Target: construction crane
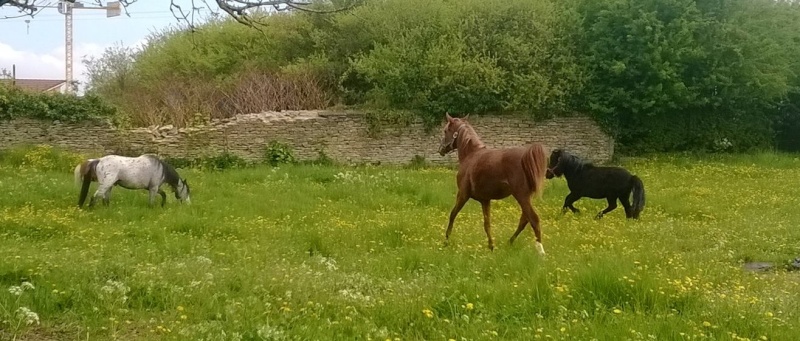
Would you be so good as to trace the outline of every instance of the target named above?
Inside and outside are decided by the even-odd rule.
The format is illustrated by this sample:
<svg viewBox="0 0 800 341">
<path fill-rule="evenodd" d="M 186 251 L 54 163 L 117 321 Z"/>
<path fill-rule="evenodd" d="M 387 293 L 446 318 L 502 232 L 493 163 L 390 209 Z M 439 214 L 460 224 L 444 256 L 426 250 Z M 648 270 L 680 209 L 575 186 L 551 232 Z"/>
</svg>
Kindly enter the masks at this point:
<svg viewBox="0 0 800 341">
<path fill-rule="evenodd" d="M 57 7 L 59 12 L 65 16 L 65 71 L 66 93 L 71 93 L 73 90 L 72 84 L 73 80 L 73 10 L 77 9 L 98 10 L 106 10 L 106 17 L 113 17 L 121 15 L 121 3 L 118 1 L 108 1 L 105 6 L 99 6 L 89 7 L 80 2 L 73 0 L 61 0 L 57 6 L 40 6 L 43 7 Z"/>
</svg>

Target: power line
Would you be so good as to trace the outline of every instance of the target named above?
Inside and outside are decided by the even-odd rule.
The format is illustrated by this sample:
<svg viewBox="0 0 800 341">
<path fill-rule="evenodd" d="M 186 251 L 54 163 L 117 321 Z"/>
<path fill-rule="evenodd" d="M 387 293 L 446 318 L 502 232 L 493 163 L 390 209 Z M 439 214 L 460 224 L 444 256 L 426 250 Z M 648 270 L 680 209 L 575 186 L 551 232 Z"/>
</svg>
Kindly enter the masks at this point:
<svg viewBox="0 0 800 341">
<path fill-rule="evenodd" d="M 5 21 L 25 20 L 29 20 L 34 21 L 40 18 L 61 18 L 63 15 L 53 14 L 45 14 L 41 13 L 35 15 L 31 18 L 30 16 L 19 17 L 9 18 L 4 18 L 0 17 L 0 22 Z M 130 15 L 130 17 L 120 17 L 123 18 L 136 18 L 140 14 L 158 14 L 169 15 L 170 17 L 174 17 L 170 11 L 140 11 L 138 12 L 128 12 Z M 83 16 L 101 16 L 105 18 L 105 14 L 94 14 L 90 13 Z M 212 13 L 206 8 L 198 8 L 197 11 L 202 12 L 207 12 Z"/>
<path fill-rule="evenodd" d="M 165 16 L 154 16 L 140 17 L 124 18 L 120 18 L 117 20 L 134 21 L 144 20 L 159 19 L 174 19 L 174 16 L 170 15 Z M 103 20 L 108 18 L 105 17 L 96 16 L 86 18 L 82 17 L 78 18 L 74 18 L 73 21 L 77 22 L 90 21 Z M 62 19 L 52 18 L 54 19 L 40 19 L 30 20 L 30 24 L 34 24 L 38 22 L 60 22 L 64 20 Z M 16 24 L 25 23 L 25 20 L 0 20 L 0 24 Z"/>
</svg>

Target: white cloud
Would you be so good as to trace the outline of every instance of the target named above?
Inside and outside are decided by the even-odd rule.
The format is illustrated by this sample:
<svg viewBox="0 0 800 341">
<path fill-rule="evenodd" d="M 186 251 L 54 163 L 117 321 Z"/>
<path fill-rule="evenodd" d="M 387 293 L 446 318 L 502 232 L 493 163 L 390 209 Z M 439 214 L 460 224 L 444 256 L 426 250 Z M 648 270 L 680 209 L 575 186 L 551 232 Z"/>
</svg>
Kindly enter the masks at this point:
<svg viewBox="0 0 800 341">
<path fill-rule="evenodd" d="M 62 79 L 65 79 L 65 47 L 61 46 L 47 53 L 42 54 L 24 50 L 18 50 L 11 46 L 0 42 L 0 68 L 4 68 L 11 71 L 12 65 L 16 65 L 16 78 Z M 86 82 L 85 68 L 81 60 L 86 56 L 100 57 L 107 46 L 90 43 L 78 43 L 73 46 L 73 78 L 82 84 Z"/>
</svg>

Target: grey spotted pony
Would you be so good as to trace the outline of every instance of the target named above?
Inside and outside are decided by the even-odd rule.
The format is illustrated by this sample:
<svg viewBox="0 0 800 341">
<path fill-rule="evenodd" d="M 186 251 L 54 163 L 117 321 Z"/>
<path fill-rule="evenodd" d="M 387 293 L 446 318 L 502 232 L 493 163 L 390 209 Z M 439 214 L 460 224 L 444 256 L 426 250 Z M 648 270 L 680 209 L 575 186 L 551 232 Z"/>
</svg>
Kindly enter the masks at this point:
<svg viewBox="0 0 800 341">
<path fill-rule="evenodd" d="M 174 168 L 160 159 L 154 154 L 145 154 L 137 157 L 128 157 L 116 155 L 109 155 L 96 159 L 88 159 L 75 167 L 74 174 L 76 183 L 81 184 L 81 189 L 78 207 L 83 207 L 91 182 L 98 182 L 98 187 L 87 206 L 92 207 L 98 196 L 102 198 L 104 205 L 108 205 L 112 187 L 116 185 L 128 189 L 145 189 L 149 191 L 149 203 L 151 208 L 155 203 L 157 193 L 162 197 L 161 207 L 165 206 L 166 198 L 166 193 L 160 188 L 163 183 L 167 183 L 175 192 L 175 196 L 180 202 L 190 204 L 190 190 L 186 180 L 181 178 Z"/>
</svg>

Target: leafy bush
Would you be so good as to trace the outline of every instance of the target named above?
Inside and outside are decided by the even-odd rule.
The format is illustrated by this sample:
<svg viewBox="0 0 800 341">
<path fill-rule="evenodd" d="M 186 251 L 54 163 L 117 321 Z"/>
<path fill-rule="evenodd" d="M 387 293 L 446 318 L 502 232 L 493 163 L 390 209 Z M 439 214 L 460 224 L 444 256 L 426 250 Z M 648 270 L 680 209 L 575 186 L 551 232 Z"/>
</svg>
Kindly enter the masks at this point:
<svg viewBox="0 0 800 341">
<path fill-rule="evenodd" d="M 93 119 L 108 118 L 113 118 L 116 112 L 114 108 L 97 96 L 91 95 L 80 97 L 66 94 L 54 93 L 37 93 L 25 91 L 15 87 L 0 85 L 0 120 L 6 120 L 18 118 L 29 118 L 53 120 L 58 120 L 68 122 L 76 122 Z"/>
<path fill-rule="evenodd" d="M 292 151 L 291 147 L 286 144 L 276 141 L 271 141 L 265 148 L 265 160 L 269 165 L 275 166 L 279 164 L 288 163 L 295 163 L 296 161 Z"/>
<path fill-rule="evenodd" d="M 585 89 L 585 99 L 579 107 L 592 114 L 615 136 L 625 152 L 675 151 L 688 150 L 719 150 L 720 141 L 727 141 L 731 145 L 723 150 L 741 150 L 769 146 L 774 136 L 771 127 L 775 113 L 774 104 L 786 95 L 792 85 L 792 69 L 800 70 L 794 56 L 798 53 L 800 12 L 796 6 L 758 1 L 736 0 L 704 3 L 686 0 L 577 0 L 577 8 L 584 19 L 579 43 L 582 61 L 590 76 Z"/>
<path fill-rule="evenodd" d="M 224 152 L 218 155 L 191 159 L 187 158 L 173 157 L 164 158 L 166 162 L 176 168 L 192 168 L 217 171 L 232 169 L 239 169 L 251 166 L 251 163 L 236 155 L 228 152 Z"/>
<path fill-rule="evenodd" d="M 694 150 L 711 151 L 739 151 L 772 146 L 780 133 L 781 147 L 794 135 L 787 133 L 796 117 L 797 96 L 788 96 L 800 86 L 800 2 L 763 0 L 729 0 L 700 2 L 689 0 L 476 0 L 450 1 L 400 0 L 367 0 L 353 10 L 333 14 L 281 13 L 260 18 L 265 25 L 256 31 L 228 19 L 214 19 L 195 32 L 170 30 L 154 34 L 142 51 L 113 50 L 106 62 L 94 62 L 98 93 L 108 97 L 134 125 L 165 124 L 184 126 L 198 121 L 266 110 L 319 109 L 338 104 L 371 110 L 382 119 L 396 112 L 406 112 L 438 124 L 444 112 L 490 114 L 504 112 L 527 113 L 542 117 L 577 111 L 590 114 L 614 137 L 623 153 Z"/>
<path fill-rule="evenodd" d="M 326 166 L 332 166 L 337 164 L 335 160 L 328 156 L 324 151 L 320 150 L 316 159 L 310 161 L 309 163 L 313 165 Z"/>
<path fill-rule="evenodd" d="M 410 161 L 405 167 L 409 169 L 421 169 L 425 168 L 429 166 L 428 161 L 426 160 L 424 156 L 418 155 L 414 155 Z"/>
<path fill-rule="evenodd" d="M 777 146 L 782 150 L 796 152 L 800 152 L 800 90 L 795 90 L 789 95 L 788 99 L 783 102 L 779 105 L 779 112 L 775 123 L 775 127 L 777 135 Z"/>
<path fill-rule="evenodd" d="M 582 79 L 574 52 L 569 42 L 571 37 L 567 29 L 573 17 L 566 13 L 560 15 L 558 6 L 548 1 L 471 0 L 446 2 L 419 0 L 396 1 L 374 2 L 360 8 L 339 23 L 347 31 L 353 31 L 348 26 L 371 27 L 374 48 L 356 55 L 352 63 L 352 72 L 370 84 L 364 100 L 376 106 L 413 110 L 430 120 L 440 120 L 445 111 L 483 113 L 506 111 L 522 111 L 529 112 L 564 109 L 570 95 L 577 93 L 582 86 Z"/>
<path fill-rule="evenodd" d="M 201 167 L 206 169 L 219 170 L 231 169 L 244 168 L 250 165 L 248 162 L 242 158 L 234 154 L 227 152 L 223 153 L 223 154 L 216 156 L 204 158 L 200 160 Z"/>
</svg>

